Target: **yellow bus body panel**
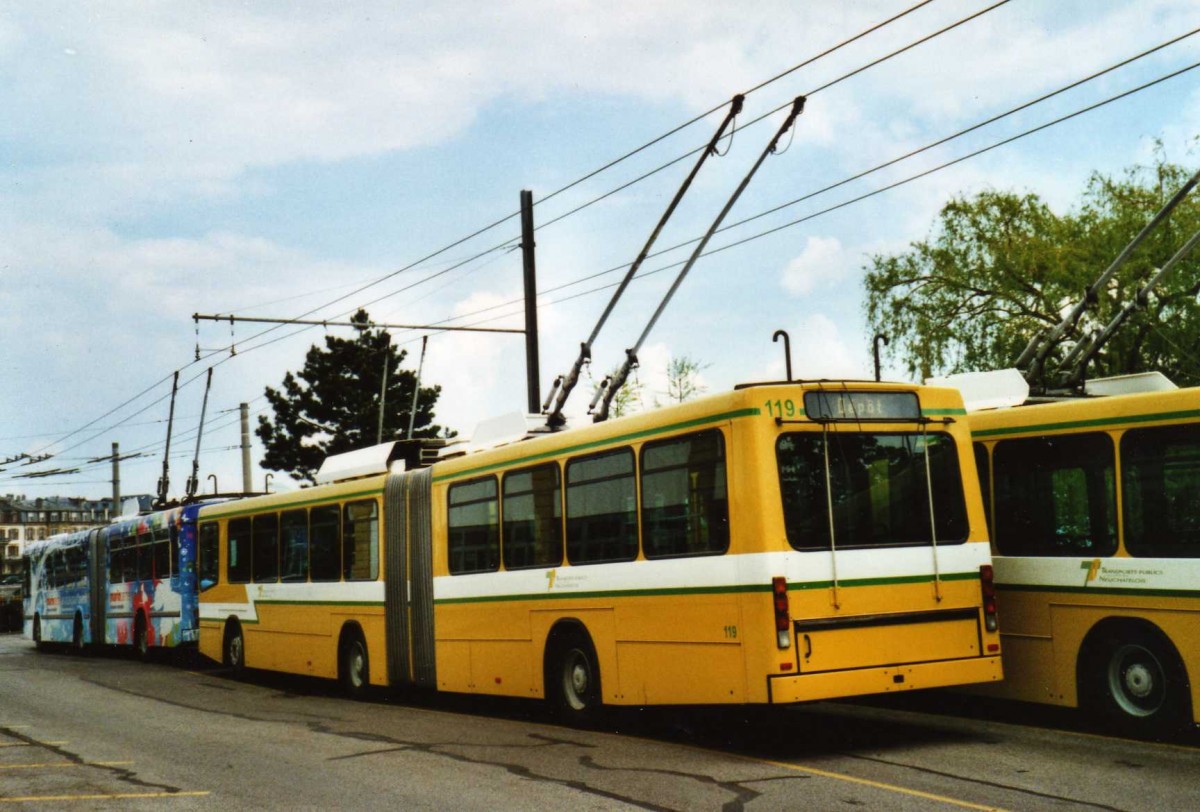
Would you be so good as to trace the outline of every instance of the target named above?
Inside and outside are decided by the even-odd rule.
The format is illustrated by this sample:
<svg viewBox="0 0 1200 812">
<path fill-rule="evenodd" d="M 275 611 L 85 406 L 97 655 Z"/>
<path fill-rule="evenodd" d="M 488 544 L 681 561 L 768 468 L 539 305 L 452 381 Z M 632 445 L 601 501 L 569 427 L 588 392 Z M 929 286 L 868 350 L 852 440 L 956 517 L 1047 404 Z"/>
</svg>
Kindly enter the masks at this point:
<svg viewBox="0 0 1200 812">
<path fill-rule="evenodd" d="M 1081 648 L 1089 632 L 1103 621 L 1121 618 L 1149 622 L 1163 632 L 1177 650 L 1188 674 L 1193 721 L 1200 725 L 1200 577 L 1185 590 L 1156 588 L 1153 575 L 1135 577 L 1138 583 L 1104 584 L 1107 568 L 1119 571 L 1153 565 L 1164 569 L 1195 565 L 1196 559 L 1150 559 L 1131 556 L 1125 548 L 1120 438 L 1129 429 L 1190 424 L 1200 421 L 1200 387 L 1171 391 L 1082 399 L 976 412 L 967 418 L 975 441 L 987 447 L 990 456 L 996 445 L 1006 439 L 1104 432 L 1113 439 L 1117 469 L 1115 479 L 1117 515 L 1113 519 L 1119 543 L 1115 555 L 1095 559 L 1067 558 L 1063 576 L 1052 583 L 1035 583 L 1028 576 L 1030 566 L 1046 567 L 1056 564 L 1055 557 L 1007 557 L 995 551 L 995 568 L 1006 677 L 1003 683 L 986 688 L 986 693 L 1005 698 L 1075 707 L 1079 705 L 1077 676 Z M 1099 566 L 1099 578 L 1088 578 L 1086 564 Z"/>
</svg>

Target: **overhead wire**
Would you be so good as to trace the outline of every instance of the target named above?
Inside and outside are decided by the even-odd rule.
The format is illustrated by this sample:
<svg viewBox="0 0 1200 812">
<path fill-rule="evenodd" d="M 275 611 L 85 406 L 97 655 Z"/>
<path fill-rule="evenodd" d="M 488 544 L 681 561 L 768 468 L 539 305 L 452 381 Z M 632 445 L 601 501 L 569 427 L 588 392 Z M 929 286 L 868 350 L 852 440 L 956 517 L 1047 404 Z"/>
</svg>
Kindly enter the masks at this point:
<svg viewBox="0 0 1200 812">
<path fill-rule="evenodd" d="M 1200 67 L 1200 62 L 1196 62 L 1133 88 L 1049 121 L 923 171 L 783 224 L 707 251 L 703 255 L 709 256 L 749 243 L 876 196 L 948 168 L 1103 107 L 1143 91 Z M 616 282 L 557 299 L 541 303 L 538 307 L 547 307 L 566 302 L 616 287 Z M 620 266 L 557 286 L 552 290 L 561 290 L 624 268 Z M 642 279 L 681 266 L 684 260 L 639 273 L 637 278 Z M 521 302 L 519 299 L 456 317 L 455 321 Z M 488 323 L 516 315 L 516 311 L 469 323 L 471 326 Z M 674 249 L 664 249 L 660 254 Z"/>
<path fill-rule="evenodd" d="M 816 94 L 894 58 L 1007 4 L 1010 0 L 999 0 L 994 4 L 963 18 L 833 79 L 808 92 L 801 94 L 809 98 Z M 651 177 L 700 152 L 707 145 L 701 145 L 648 171 L 560 215 L 538 225 L 535 231 L 545 229 Z M 741 125 L 739 129 L 749 128 L 790 107 L 790 100 Z M 835 48 L 825 53 L 832 53 Z"/>
<path fill-rule="evenodd" d="M 782 204 L 721 227 L 717 233 L 728 231 L 831 191 L 936 148 L 977 130 L 1076 88 L 1199 33 L 1200 28 L 1196 28 L 1054 90 L 929 143 Z M 625 269 L 627 264 L 621 264 L 540 291 L 541 295 L 551 294 Z M 520 303 L 524 299 L 514 299 L 434 323 L 442 325 Z M 701 238 L 695 237 L 658 250 L 648 255 L 649 259 L 663 256 L 697 242 Z M 589 290 L 588 293 L 609 289 L 611 285 Z M 1148 85 L 1134 89 L 1131 93 L 1146 89 Z M 570 301 L 571 297 L 553 302 Z M 1161 81 L 1174 77 L 1168 74 Z"/>
<path fill-rule="evenodd" d="M 306 312 L 295 318 L 304 318 L 337 303 L 355 296 L 385 281 L 422 264 L 497 227 L 518 215 L 519 211 L 504 216 L 476 230 L 421 258 Z M 885 19 L 754 86 L 745 95 L 755 92 L 897 21 L 930 4 L 934 0 L 923 0 Z M 728 104 L 724 102 L 697 116 L 548 194 L 534 205 L 541 204 L 598 175 L 699 121 Z M 170 379 L 175 371 L 91 421 L 39 449 L 41 451 L 66 441 L 127 406 Z M 476 255 L 450 268 L 427 277 L 428 281 L 489 253 L 512 244 L 511 238 Z M 274 325 L 244 340 L 250 342 L 281 329 L 284 325 Z M 232 350 L 232 346 L 213 351 L 207 355 L 181 367 L 181 371 L 218 353 Z M 277 342 L 273 340 L 257 346 L 262 347 Z M 555 222 L 562 220 L 562 215 Z"/>
</svg>

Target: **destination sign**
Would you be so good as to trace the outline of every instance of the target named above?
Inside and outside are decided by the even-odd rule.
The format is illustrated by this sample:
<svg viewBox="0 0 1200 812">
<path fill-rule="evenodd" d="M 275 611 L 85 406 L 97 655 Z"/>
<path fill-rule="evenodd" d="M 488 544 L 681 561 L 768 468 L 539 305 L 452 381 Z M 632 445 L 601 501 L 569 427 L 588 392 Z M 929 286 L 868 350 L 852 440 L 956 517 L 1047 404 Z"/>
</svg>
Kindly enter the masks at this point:
<svg viewBox="0 0 1200 812">
<path fill-rule="evenodd" d="M 805 412 L 809 419 L 835 421 L 880 421 L 891 420 L 902 421 L 919 420 L 921 416 L 920 404 L 916 392 L 906 392 L 829 391 L 806 391 L 804 399 Z"/>
</svg>

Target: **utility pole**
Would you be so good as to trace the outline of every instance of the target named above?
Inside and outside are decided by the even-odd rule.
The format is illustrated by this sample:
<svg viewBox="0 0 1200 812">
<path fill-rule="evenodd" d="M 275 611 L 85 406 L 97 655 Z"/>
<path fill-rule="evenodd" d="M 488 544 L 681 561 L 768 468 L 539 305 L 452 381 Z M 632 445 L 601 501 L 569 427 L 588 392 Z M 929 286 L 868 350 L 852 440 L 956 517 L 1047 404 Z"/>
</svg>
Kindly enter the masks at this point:
<svg viewBox="0 0 1200 812">
<path fill-rule="evenodd" d="M 521 243 L 523 258 L 525 309 L 525 331 L 527 366 L 528 414 L 538 414 L 541 408 L 539 359 L 538 354 L 537 297 L 532 191 L 523 189 L 520 193 L 522 234 Z"/>
<path fill-rule="evenodd" d="M 248 403 L 240 403 L 241 442 L 243 477 L 243 493 L 250 493 L 252 488 L 251 473 L 249 414 Z"/>
<path fill-rule="evenodd" d="M 122 511 L 121 504 L 119 453 L 119 443 L 114 442 L 112 445 L 112 490 L 113 512 L 111 518 L 115 518 L 121 515 Z"/>
</svg>

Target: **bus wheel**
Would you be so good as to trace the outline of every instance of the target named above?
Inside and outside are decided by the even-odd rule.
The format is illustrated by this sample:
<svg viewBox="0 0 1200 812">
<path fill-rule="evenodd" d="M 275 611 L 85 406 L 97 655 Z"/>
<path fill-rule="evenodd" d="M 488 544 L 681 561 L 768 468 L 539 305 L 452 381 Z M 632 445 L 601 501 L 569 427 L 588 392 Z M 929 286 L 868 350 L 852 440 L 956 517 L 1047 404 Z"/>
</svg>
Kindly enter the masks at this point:
<svg viewBox="0 0 1200 812">
<path fill-rule="evenodd" d="M 72 653 L 77 654 L 82 653 L 84 649 L 83 630 L 83 625 L 81 615 L 77 613 L 74 618 L 72 642 Z"/>
<path fill-rule="evenodd" d="M 233 622 L 226 628 L 224 647 L 224 665 L 228 667 L 233 677 L 241 679 L 245 670 L 245 647 L 243 634 L 239 624 Z"/>
<path fill-rule="evenodd" d="M 360 633 L 353 630 L 342 642 L 339 659 L 339 676 L 344 691 L 351 699 L 360 700 L 365 698 L 369 688 L 369 659 L 366 645 Z"/>
<path fill-rule="evenodd" d="M 546 679 L 546 694 L 558 718 L 573 726 L 588 727 L 596 724 L 601 711 L 600 674 L 593 645 L 585 633 L 575 632 L 557 642 L 549 661 Z"/>
<path fill-rule="evenodd" d="M 46 645 L 42 639 L 42 634 L 40 614 L 35 614 L 33 619 L 31 632 L 33 641 L 34 641 L 36 650 L 41 651 L 46 651 Z"/>
<path fill-rule="evenodd" d="M 142 662 L 148 662 L 150 651 L 148 643 L 148 638 L 146 621 L 144 615 L 140 614 L 136 618 L 133 644 L 135 656 Z"/>
<path fill-rule="evenodd" d="M 1101 712 L 1113 727 L 1126 734 L 1139 737 L 1159 737 L 1173 733 L 1191 719 L 1185 671 L 1173 647 L 1157 633 L 1128 628 L 1122 633 L 1105 639 L 1097 655 L 1092 659 L 1091 676 L 1094 688 L 1092 695 Z"/>
</svg>

